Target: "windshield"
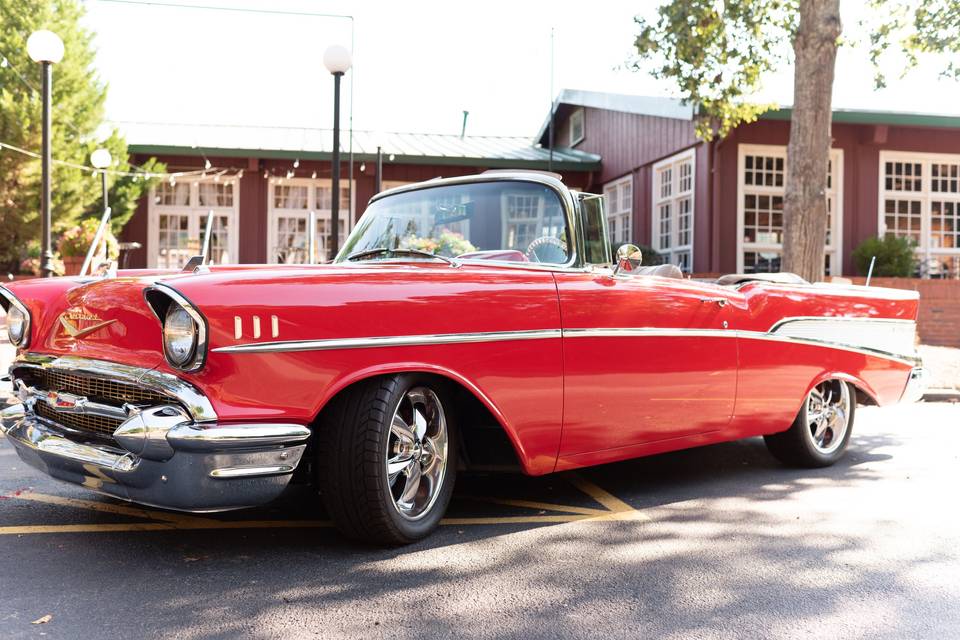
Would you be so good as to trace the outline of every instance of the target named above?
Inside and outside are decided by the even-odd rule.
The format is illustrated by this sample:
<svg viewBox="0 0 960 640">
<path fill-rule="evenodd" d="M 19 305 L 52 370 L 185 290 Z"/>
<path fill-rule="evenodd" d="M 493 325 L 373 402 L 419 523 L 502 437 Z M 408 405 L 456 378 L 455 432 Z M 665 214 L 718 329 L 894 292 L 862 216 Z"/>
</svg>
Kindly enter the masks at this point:
<svg viewBox="0 0 960 640">
<path fill-rule="evenodd" d="M 360 219 L 337 260 L 430 260 L 432 255 L 454 258 L 543 263 L 560 265 L 569 262 L 571 247 L 563 208 L 558 194 L 546 185 L 519 181 L 493 181 L 430 187 L 388 196 L 373 202 Z"/>
</svg>

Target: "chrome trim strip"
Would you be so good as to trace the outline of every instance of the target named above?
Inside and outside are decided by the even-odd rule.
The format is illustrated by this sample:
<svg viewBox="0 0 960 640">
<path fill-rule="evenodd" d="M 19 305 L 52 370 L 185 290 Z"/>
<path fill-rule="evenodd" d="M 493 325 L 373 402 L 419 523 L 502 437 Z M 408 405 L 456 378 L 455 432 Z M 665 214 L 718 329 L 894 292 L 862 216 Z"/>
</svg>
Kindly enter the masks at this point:
<svg viewBox="0 0 960 640">
<path fill-rule="evenodd" d="M 294 471 L 296 467 L 286 465 L 275 465 L 252 467 L 228 467 L 215 469 L 210 472 L 210 477 L 226 479 L 288 474 Z"/>
<path fill-rule="evenodd" d="M 638 327 L 636 328 L 587 328 L 565 329 L 561 332 L 564 338 L 627 337 L 703 337 L 726 338 L 736 337 L 736 331 L 720 329 L 695 329 L 673 328 Z"/>
<path fill-rule="evenodd" d="M 543 330 L 414 335 L 252 343 L 214 348 L 212 352 L 225 353 L 252 353 L 287 352 L 408 346 L 420 346 L 538 339 L 577 338 L 636 337 L 677 337 L 738 338 L 812 345 L 847 351 L 894 360 L 906 364 L 914 364 L 919 360 L 910 354 L 899 354 L 876 349 L 816 339 L 777 335 L 772 333 L 729 329 L 702 329 L 639 327 L 615 328 L 599 328 L 547 329 Z"/>
<path fill-rule="evenodd" d="M 84 358 L 73 356 L 54 356 L 41 354 L 27 353 L 18 356 L 10 366 L 11 373 L 20 367 L 44 369 L 48 368 L 142 386 L 146 388 L 176 398 L 190 413 L 192 418 L 199 422 L 207 422 L 217 420 L 217 415 L 207 397 L 192 385 L 176 376 L 153 369 L 148 369 L 105 361 Z"/>
<path fill-rule="evenodd" d="M 835 322 L 866 322 L 884 324 L 891 324 L 916 325 L 915 321 L 911 320 L 888 318 L 855 317 L 847 316 L 793 316 L 791 317 L 786 317 L 774 323 L 767 332 L 771 333 L 775 332 L 784 325 L 795 322 L 812 321 Z"/>
<path fill-rule="evenodd" d="M 563 335 L 560 329 L 464 333 L 452 334 L 436 334 L 329 339 L 251 343 L 214 348 L 212 352 L 223 353 L 254 353 L 327 350 L 411 346 L 421 346 L 466 343 L 493 342 L 523 340 L 550 339 L 559 338 Z"/>
</svg>

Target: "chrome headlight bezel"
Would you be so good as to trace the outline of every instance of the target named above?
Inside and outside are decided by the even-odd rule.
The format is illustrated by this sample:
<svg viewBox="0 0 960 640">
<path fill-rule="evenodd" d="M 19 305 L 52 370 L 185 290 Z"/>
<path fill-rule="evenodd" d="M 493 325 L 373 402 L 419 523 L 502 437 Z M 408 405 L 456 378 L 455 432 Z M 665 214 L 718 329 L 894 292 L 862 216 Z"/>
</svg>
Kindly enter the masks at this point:
<svg viewBox="0 0 960 640">
<path fill-rule="evenodd" d="M 148 304 L 160 322 L 162 348 L 166 361 L 172 368 L 185 372 L 194 372 L 203 368 L 206 360 L 208 328 L 206 319 L 189 300 L 172 288 L 158 283 L 144 291 L 144 296 Z M 167 320 L 170 314 L 182 312 L 191 320 L 193 328 L 191 336 L 192 349 L 185 358 L 178 358 L 171 350 L 168 343 L 168 333 Z"/>
<path fill-rule="evenodd" d="M 29 345 L 32 323 L 32 319 L 29 311 L 23 303 L 18 300 L 14 294 L 4 287 L 0 287 L 0 304 L 9 316 L 12 309 L 22 314 L 23 319 L 20 334 L 15 338 L 8 316 L 8 337 L 10 342 L 19 349 L 25 348 Z"/>
</svg>

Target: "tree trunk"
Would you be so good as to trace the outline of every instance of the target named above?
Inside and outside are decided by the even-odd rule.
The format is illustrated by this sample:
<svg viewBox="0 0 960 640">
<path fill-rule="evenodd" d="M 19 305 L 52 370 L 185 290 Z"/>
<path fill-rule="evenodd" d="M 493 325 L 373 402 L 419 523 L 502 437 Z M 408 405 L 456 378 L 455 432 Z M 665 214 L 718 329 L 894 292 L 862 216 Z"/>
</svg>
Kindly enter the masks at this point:
<svg viewBox="0 0 960 640">
<path fill-rule="evenodd" d="M 827 209 L 826 190 L 831 131 L 832 94 L 838 38 L 841 32 L 839 0 L 801 0 L 799 26 L 794 40 L 795 66 L 794 100 L 788 149 L 784 207 L 783 270 L 795 273 L 811 281 L 823 279 L 825 264 L 824 250 L 827 228 Z"/>
</svg>

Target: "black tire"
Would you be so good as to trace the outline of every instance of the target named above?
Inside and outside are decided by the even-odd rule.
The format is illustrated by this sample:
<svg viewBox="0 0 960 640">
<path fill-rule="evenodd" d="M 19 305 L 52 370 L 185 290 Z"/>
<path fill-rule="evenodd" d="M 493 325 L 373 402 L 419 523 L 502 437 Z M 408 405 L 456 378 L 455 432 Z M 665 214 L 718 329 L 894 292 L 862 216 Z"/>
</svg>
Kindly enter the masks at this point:
<svg viewBox="0 0 960 640">
<path fill-rule="evenodd" d="M 427 536 L 437 527 L 449 504 L 455 481 L 458 445 L 450 395 L 445 384 L 433 377 L 416 374 L 399 374 L 361 382 L 341 393 L 323 413 L 318 427 L 316 456 L 319 486 L 327 509 L 337 528 L 348 538 L 384 545 L 400 545 L 412 543 Z M 408 395 L 427 388 L 439 403 L 446 426 L 446 465 L 441 471 L 435 497 L 424 501 L 424 511 L 415 517 L 403 515 L 395 499 L 387 471 L 387 449 L 397 441 L 391 426 L 400 404 Z M 406 481 L 406 473 L 395 481 Z M 418 448 L 418 455 L 426 455 Z"/>
<path fill-rule="evenodd" d="M 848 383 L 837 380 L 831 380 L 817 385 L 805 399 L 791 427 L 785 432 L 764 436 L 765 444 L 772 455 L 785 464 L 798 467 L 817 468 L 833 465 L 845 454 L 853 428 L 856 409 L 856 389 Z M 847 398 L 846 425 L 838 441 L 830 441 L 827 446 L 818 446 L 815 436 L 815 426 L 811 425 L 810 397 L 819 390 L 828 390 L 832 393 Z"/>
</svg>

